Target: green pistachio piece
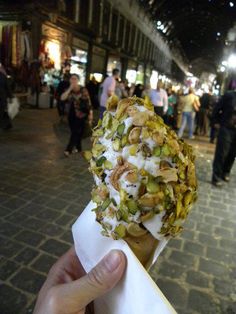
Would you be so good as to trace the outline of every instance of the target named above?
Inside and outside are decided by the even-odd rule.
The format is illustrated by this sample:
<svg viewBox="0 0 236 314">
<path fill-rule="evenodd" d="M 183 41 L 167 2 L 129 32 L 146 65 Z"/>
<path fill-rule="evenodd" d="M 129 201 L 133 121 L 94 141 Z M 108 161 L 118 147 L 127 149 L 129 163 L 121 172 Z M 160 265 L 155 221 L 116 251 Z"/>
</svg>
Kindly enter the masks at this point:
<svg viewBox="0 0 236 314">
<path fill-rule="evenodd" d="M 107 157 L 103 156 L 101 157 L 96 161 L 96 165 L 97 167 L 101 167 L 106 160 L 106 158 Z"/>
<path fill-rule="evenodd" d="M 128 209 L 123 202 L 121 202 L 120 207 L 120 209 L 121 219 L 127 222 L 129 221 L 129 218 Z"/>
<path fill-rule="evenodd" d="M 154 212 L 150 211 L 144 215 L 142 215 L 140 219 L 141 219 L 141 222 L 144 222 L 152 218 L 153 218 L 154 214 Z"/>
<path fill-rule="evenodd" d="M 193 196 L 191 192 L 189 191 L 184 194 L 183 203 L 186 208 L 192 201 L 193 199 Z"/>
<path fill-rule="evenodd" d="M 102 126 L 106 128 L 107 129 L 109 129 L 111 126 L 112 121 L 112 117 L 110 113 L 106 112 L 106 113 L 103 118 L 102 122 Z"/>
<path fill-rule="evenodd" d="M 122 218 L 122 214 L 120 210 L 116 211 L 116 217 L 119 222 Z"/>
<path fill-rule="evenodd" d="M 184 172 L 182 170 L 179 174 L 179 178 L 183 180 L 185 180 L 186 177 Z"/>
<path fill-rule="evenodd" d="M 93 157 L 97 157 L 102 154 L 102 152 L 106 150 L 106 147 L 101 144 L 97 144 L 93 146 L 92 151 Z"/>
<path fill-rule="evenodd" d="M 92 152 L 90 151 L 84 151 L 83 153 L 83 157 L 88 161 L 90 161 L 92 157 Z"/>
<path fill-rule="evenodd" d="M 122 202 L 126 201 L 128 198 L 128 196 L 125 190 L 121 189 L 120 190 L 120 198 Z"/>
<path fill-rule="evenodd" d="M 110 161 L 106 160 L 105 160 L 104 164 L 104 168 L 108 170 L 109 170 L 113 169 L 113 165 Z"/>
<path fill-rule="evenodd" d="M 119 135 L 121 137 L 123 135 L 125 128 L 125 124 L 123 123 L 119 125 L 117 129 L 117 135 Z"/>
<path fill-rule="evenodd" d="M 94 137 L 98 137 L 103 136 L 104 132 L 105 131 L 101 128 L 97 128 L 99 129 L 94 130 L 92 136 Z"/>
<path fill-rule="evenodd" d="M 128 142 L 128 136 L 127 135 L 123 135 L 121 141 L 121 147 L 125 147 Z"/>
<path fill-rule="evenodd" d="M 101 210 L 103 211 L 107 209 L 106 208 L 110 205 L 111 201 L 108 197 L 103 203 L 101 206 Z"/>
<path fill-rule="evenodd" d="M 126 234 L 126 227 L 124 225 L 120 224 L 117 226 L 116 227 L 114 231 L 115 233 L 118 237 L 119 238 L 124 238 Z"/>
<path fill-rule="evenodd" d="M 158 183 L 153 180 L 149 180 L 146 187 L 147 188 L 147 192 L 153 194 L 157 193 L 158 191 L 159 193 L 160 188 Z"/>
<path fill-rule="evenodd" d="M 159 147 L 155 147 L 153 151 L 153 155 L 157 157 L 159 157 L 161 154 L 161 148 Z"/>
<path fill-rule="evenodd" d="M 127 206 L 130 213 L 134 215 L 138 210 L 138 206 L 136 202 L 135 201 L 135 200 L 130 199 L 132 200 L 127 201 Z"/>
<path fill-rule="evenodd" d="M 119 151 L 121 147 L 121 143 L 120 139 L 117 138 L 113 141 L 112 146 L 115 151 Z"/>
<path fill-rule="evenodd" d="M 162 148 L 162 154 L 165 156 L 169 156 L 170 154 L 170 150 L 168 146 L 166 145 L 165 144 Z"/>
</svg>

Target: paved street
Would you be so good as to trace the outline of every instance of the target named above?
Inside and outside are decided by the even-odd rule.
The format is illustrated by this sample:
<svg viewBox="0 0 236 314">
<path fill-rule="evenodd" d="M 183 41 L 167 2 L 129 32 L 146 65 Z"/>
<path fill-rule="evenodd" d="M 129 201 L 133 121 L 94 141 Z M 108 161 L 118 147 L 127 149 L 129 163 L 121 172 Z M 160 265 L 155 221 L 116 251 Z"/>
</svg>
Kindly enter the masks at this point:
<svg viewBox="0 0 236 314">
<path fill-rule="evenodd" d="M 89 200 L 92 181 L 92 177 L 88 172 L 86 162 L 77 154 L 68 159 L 64 158 L 63 151 L 68 136 L 65 125 L 58 123 L 57 115 L 55 110 L 36 110 L 24 109 L 14 122 L 14 129 L 8 132 L 0 132 L 0 254 L 0 314 L 21 314 L 32 313 L 35 297 L 46 276 L 49 269 L 59 256 L 69 248 L 72 242 L 70 228 Z M 183 234 L 178 238 L 171 241 L 151 271 L 151 275 L 179 314 L 231 314 L 236 313 L 236 191 L 236 166 L 234 169 L 231 183 L 218 190 L 210 185 L 210 179 L 213 145 L 208 145 L 205 139 L 193 142 L 198 155 L 197 168 L 197 173 L 199 180 L 199 199 L 191 213 Z M 84 144 L 89 147 L 89 140 Z"/>
</svg>

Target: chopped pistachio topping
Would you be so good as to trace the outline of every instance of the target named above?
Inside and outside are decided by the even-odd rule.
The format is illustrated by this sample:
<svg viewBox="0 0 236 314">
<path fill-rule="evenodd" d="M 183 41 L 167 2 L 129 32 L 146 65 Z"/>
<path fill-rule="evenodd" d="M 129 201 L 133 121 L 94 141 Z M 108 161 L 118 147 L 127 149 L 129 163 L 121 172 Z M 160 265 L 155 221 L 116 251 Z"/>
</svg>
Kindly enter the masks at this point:
<svg viewBox="0 0 236 314">
<path fill-rule="evenodd" d="M 97 220 L 102 226 L 104 235 L 117 239 L 129 236 L 134 237 L 148 232 L 144 226 L 146 221 L 151 220 L 156 216 L 160 217 L 162 224 L 156 233 L 158 238 L 174 236 L 181 232 L 183 222 L 187 217 L 192 205 L 197 200 L 197 183 L 194 164 L 195 158 L 192 147 L 180 140 L 172 129 L 166 126 L 161 118 L 154 113 L 153 106 L 147 98 L 145 100 L 135 97 L 119 100 L 115 95 L 108 99 L 106 112 L 93 131 L 93 150 L 84 152 L 84 158 L 90 162 L 90 169 L 96 180 L 96 185 L 92 192 L 92 199 L 97 205 L 95 211 Z"/>
</svg>

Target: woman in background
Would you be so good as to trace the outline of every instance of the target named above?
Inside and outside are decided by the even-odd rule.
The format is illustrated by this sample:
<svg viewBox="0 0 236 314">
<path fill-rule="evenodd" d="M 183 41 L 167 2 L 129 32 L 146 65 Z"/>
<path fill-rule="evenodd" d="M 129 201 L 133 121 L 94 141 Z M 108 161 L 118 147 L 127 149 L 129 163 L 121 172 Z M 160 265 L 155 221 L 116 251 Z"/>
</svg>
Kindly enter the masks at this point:
<svg viewBox="0 0 236 314">
<path fill-rule="evenodd" d="M 182 98 L 183 110 L 182 119 L 182 123 L 178 133 L 178 135 L 180 138 L 184 135 L 183 134 L 187 124 L 188 127 L 189 137 L 189 139 L 193 139 L 194 138 L 193 134 L 194 124 L 194 120 L 195 112 L 200 110 L 199 109 L 200 105 L 198 97 L 194 94 L 194 91 L 190 86 L 188 95 L 187 95 Z"/>
<path fill-rule="evenodd" d="M 64 154 L 67 158 L 73 152 L 78 152 L 82 151 L 81 142 L 85 125 L 87 119 L 89 119 L 89 122 L 92 123 L 92 115 L 91 104 L 87 89 L 86 88 L 80 89 L 79 82 L 79 78 L 77 74 L 72 74 L 70 80 L 70 86 L 61 96 L 61 101 L 67 101 L 67 110 L 69 126 L 71 131 L 70 139 L 65 151 L 64 150 Z"/>
</svg>

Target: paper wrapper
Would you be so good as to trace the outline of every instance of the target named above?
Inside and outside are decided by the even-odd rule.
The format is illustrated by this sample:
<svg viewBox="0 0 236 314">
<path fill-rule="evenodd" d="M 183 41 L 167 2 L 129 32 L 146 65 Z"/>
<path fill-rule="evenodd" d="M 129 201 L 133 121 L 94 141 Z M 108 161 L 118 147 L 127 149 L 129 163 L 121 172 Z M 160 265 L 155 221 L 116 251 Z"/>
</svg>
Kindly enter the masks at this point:
<svg viewBox="0 0 236 314">
<path fill-rule="evenodd" d="M 115 288 L 100 299 L 95 300 L 94 304 L 95 310 L 95 314 L 137 314 L 150 313 L 171 314 L 176 312 L 148 274 L 142 265 L 124 240 L 115 240 L 101 235 L 102 226 L 96 220 L 95 213 L 91 210 L 97 206 L 91 201 L 84 210 L 73 226 L 72 229 L 76 252 L 86 272 L 89 272 L 110 250 L 115 249 L 122 250 L 125 254 L 127 258 L 127 267 L 125 275 Z M 153 257 L 153 263 L 168 242 L 164 240 L 159 242 L 158 246 Z"/>
</svg>

